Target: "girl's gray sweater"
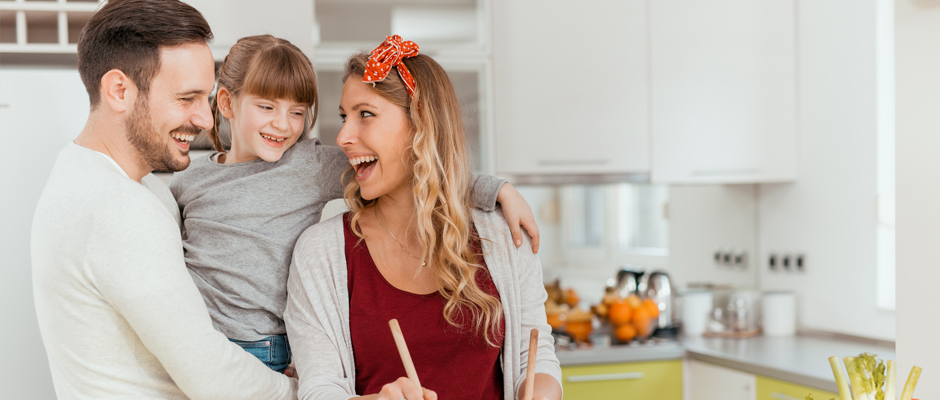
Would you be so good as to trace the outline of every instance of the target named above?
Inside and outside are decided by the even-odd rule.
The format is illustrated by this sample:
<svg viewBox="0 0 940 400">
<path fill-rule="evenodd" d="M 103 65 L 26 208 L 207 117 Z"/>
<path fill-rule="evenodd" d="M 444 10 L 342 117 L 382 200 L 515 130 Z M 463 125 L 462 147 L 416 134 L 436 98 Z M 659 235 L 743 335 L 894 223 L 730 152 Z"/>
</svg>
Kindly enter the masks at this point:
<svg viewBox="0 0 940 400">
<path fill-rule="evenodd" d="M 344 400 L 361 394 L 355 394 L 355 367 L 349 327 L 349 301 L 343 220 L 341 215 L 308 228 L 298 240 L 295 249 L 288 282 L 288 301 L 284 316 L 297 370 L 300 378 L 299 399 Z M 473 221 L 482 241 L 485 263 L 499 292 L 505 319 L 505 335 L 501 358 L 504 380 L 504 399 L 513 400 L 526 375 L 528 351 L 528 334 L 532 328 L 539 328 L 539 338 L 536 372 L 550 375 L 561 383 L 561 368 L 555 355 L 551 329 L 546 320 L 544 305 L 547 295 L 543 285 L 541 267 L 527 236 L 524 244 L 517 249 L 513 244 L 509 229 L 501 210 L 487 212 L 472 210 Z M 401 360 L 387 360 L 397 363 Z"/>
<path fill-rule="evenodd" d="M 174 175 L 170 188 L 179 205 L 183 223 L 183 242 L 186 263 L 192 277 L 204 299 L 215 327 L 231 339 L 253 341 L 285 333 L 282 315 L 287 298 L 286 283 L 294 244 L 303 230 L 319 221 L 326 202 L 343 197 L 342 173 L 351 165 L 340 147 L 322 145 L 316 138 L 297 142 L 276 162 L 268 162 L 260 159 L 236 164 L 220 164 L 211 156 L 195 158 L 188 169 Z M 492 210 L 500 187 L 505 181 L 489 176 L 474 175 L 472 194 L 475 207 Z"/>
</svg>

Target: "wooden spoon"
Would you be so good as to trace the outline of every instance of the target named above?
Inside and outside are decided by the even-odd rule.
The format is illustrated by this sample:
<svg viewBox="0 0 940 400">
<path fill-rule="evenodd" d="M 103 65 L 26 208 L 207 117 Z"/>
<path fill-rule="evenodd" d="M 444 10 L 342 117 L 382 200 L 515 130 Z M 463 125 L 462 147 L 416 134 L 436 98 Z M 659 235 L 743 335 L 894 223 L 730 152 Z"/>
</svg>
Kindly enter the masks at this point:
<svg viewBox="0 0 940 400">
<path fill-rule="evenodd" d="M 528 356 L 526 382 L 525 392 L 523 400 L 532 400 L 534 388 L 534 381 L 536 357 L 539 333 L 538 329 L 533 328 L 530 334 L 530 338 Z"/>
<path fill-rule="evenodd" d="M 391 319 L 389 323 L 394 339 L 408 377 L 416 386 L 419 390 L 423 390 L 419 380 L 411 357 L 409 352 L 399 324 L 397 319 Z"/>
</svg>

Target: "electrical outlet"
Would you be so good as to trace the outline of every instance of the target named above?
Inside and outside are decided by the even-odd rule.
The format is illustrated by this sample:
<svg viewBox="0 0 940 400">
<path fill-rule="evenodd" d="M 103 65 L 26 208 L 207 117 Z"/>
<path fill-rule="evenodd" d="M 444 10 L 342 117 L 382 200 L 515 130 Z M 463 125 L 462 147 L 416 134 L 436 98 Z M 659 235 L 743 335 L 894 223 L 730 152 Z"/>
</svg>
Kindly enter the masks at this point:
<svg viewBox="0 0 940 400">
<path fill-rule="evenodd" d="M 743 269 L 747 267 L 747 254 L 745 250 L 741 249 L 736 249 L 733 254 L 732 259 L 733 257 L 733 266 Z"/>
<path fill-rule="evenodd" d="M 806 255 L 802 253 L 770 253 L 767 260 L 767 265 L 771 271 L 785 271 L 804 272 L 806 267 Z"/>
<path fill-rule="evenodd" d="M 739 248 L 723 247 L 715 250 L 712 256 L 713 261 L 715 265 L 729 267 L 746 268 L 748 263 L 746 250 Z"/>
</svg>

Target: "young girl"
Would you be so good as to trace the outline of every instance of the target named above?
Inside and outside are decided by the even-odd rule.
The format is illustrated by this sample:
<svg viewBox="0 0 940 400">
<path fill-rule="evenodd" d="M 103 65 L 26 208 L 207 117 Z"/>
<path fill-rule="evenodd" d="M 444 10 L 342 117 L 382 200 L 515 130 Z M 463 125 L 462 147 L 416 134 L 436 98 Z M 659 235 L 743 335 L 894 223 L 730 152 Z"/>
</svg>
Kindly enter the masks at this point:
<svg viewBox="0 0 940 400">
<path fill-rule="evenodd" d="M 344 125 L 336 141 L 356 166 L 346 186 L 345 200 L 351 211 L 310 228 L 298 239 L 290 272 L 288 305 L 284 313 L 288 332 L 295 346 L 300 398 L 312 400 L 342 399 L 385 400 L 433 400 L 440 399 L 508 400 L 524 398 L 530 330 L 539 329 L 532 398 L 538 400 L 561 400 L 560 371 L 544 310 L 545 293 L 538 257 L 526 246 L 515 249 L 501 212 L 472 210 L 468 186 L 471 176 L 457 98 L 447 74 L 432 58 L 417 53 L 417 45 L 393 35 L 371 53 L 354 55 L 347 63 L 340 110 Z M 391 319 L 398 320 L 422 388 L 408 379 L 388 324 Z M 362 158 L 378 158 L 374 162 L 358 163 Z"/>
<path fill-rule="evenodd" d="M 323 146 L 316 140 L 303 140 L 303 135 L 316 121 L 318 105 L 317 87 L 312 63 L 298 48 L 285 40 L 264 35 L 243 38 L 234 45 L 220 67 L 216 100 L 213 105 L 216 122 L 209 134 L 218 152 L 206 157 L 194 159 L 188 169 L 175 175 L 170 186 L 180 208 L 183 221 L 183 242 L 187 266 L 207 305 L 215 327 L 233 341 L 277 371 L 282 371 L 290 364 L 290 350 L 282 317 L 286 302 L 287 275 L 295 242 L 304 229 L 318 222 L 325 203 L 343 196 L 342 174 L 351 164 L 339 147 Z M 522 212 L 528 222 L 532 212 L 514 189 L 493 177 L 482 177 L 473 183 L 476 207 L 493 209 L 498 192 L 502 205 Z M 231 149 L 226 153 L 218 133 L 222 123 L 229 123 L 231 130 Z"/>
</svg>

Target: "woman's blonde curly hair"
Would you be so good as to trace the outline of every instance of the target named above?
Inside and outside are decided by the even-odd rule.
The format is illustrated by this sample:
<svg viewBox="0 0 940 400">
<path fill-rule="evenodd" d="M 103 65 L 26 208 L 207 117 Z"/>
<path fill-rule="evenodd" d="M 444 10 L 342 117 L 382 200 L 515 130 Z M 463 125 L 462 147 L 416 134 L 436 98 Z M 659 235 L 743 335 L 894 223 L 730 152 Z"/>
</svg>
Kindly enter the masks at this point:
<svg viewBox="0 0 940 400">
<path fill-rule="evenodd" d="M 471 239 L 477 240 L 471 225 L 471 208 L 470 193 L 471 171 L 458 99 L 448 75 L 438 63 L 428 56 L 420 55 L 402 60 L 416 81 L 416 89 L 412 100 L 396 70 L 391 71 L 386 79 L 373 85 L 373 90 L 383 98 L 400 107 L 409 115 L 413 130 L 412 144 L 406 149 L 406 159 L 412 167 L 416 230 L 427 265 L 434 269 L 441 288 L 439 292 L 446 300 L 444 316 L 450 325 L 460 328 L 457 316 L 466 310 L 470 311 L 474 331 L 482 336 L 490 346 L 501 347 L 496 338 L 502 316 L 502 309 L 500 299 L 487 293 L 477 285 L 476 273 L 487 273 L 477 261 L 481 255 L 474 252 L 471 246 Z M 349 168 L 344 177 L 346 184 L 344 197 L 351 214 L 350 222 L 353 232 L 362 239 L 357 222 L 366 208 L 376 200 L 363 200 L 358 183 L 353 179 L 355 171 Z M 351 57 L 346 64 L 344 82 L 348 79 L 362 79 L 370 54 L 361 53 Z"/>
</svg>

